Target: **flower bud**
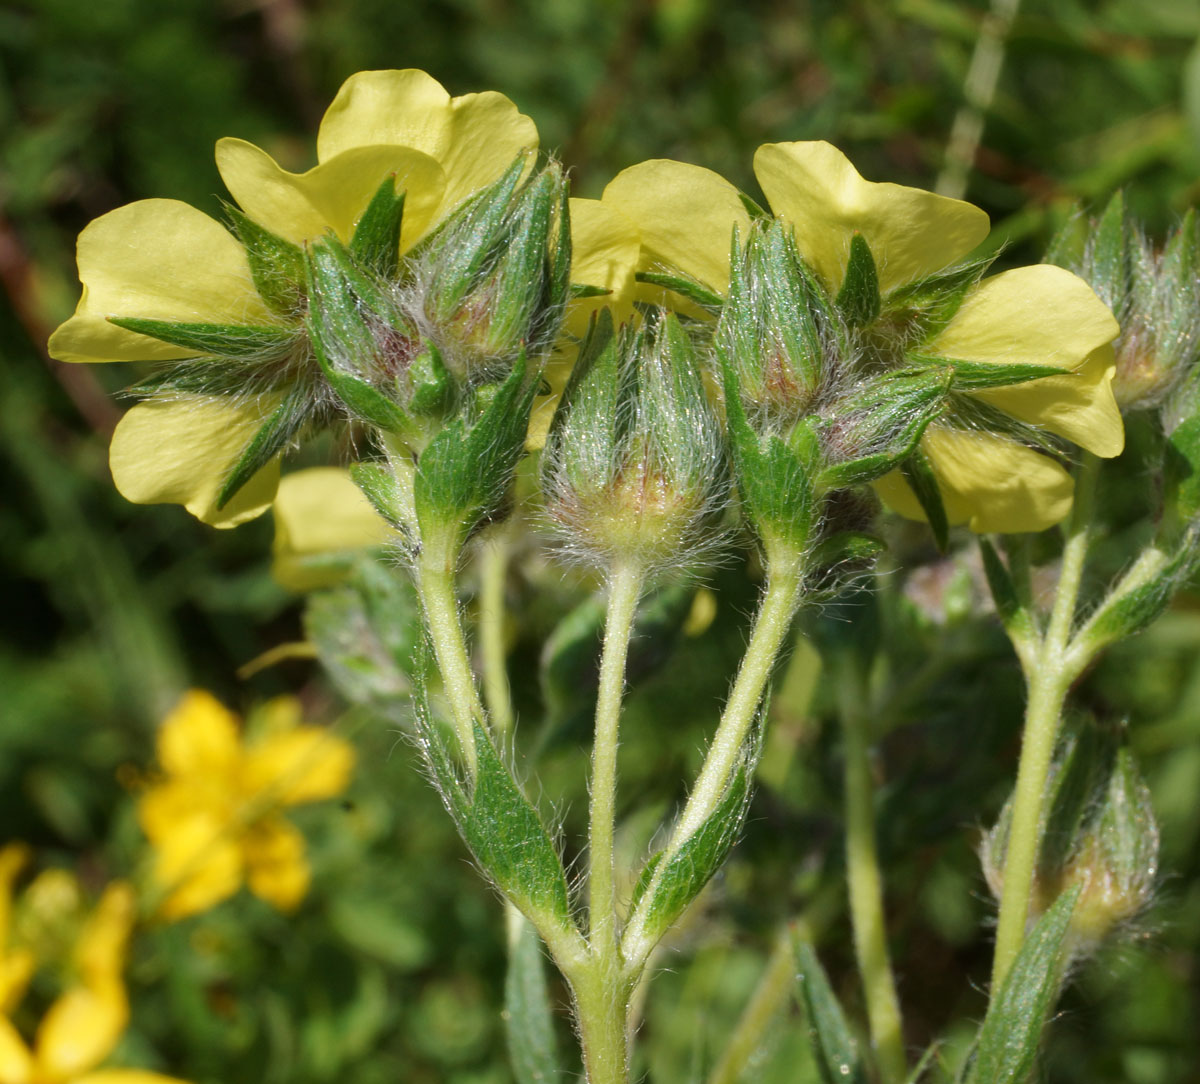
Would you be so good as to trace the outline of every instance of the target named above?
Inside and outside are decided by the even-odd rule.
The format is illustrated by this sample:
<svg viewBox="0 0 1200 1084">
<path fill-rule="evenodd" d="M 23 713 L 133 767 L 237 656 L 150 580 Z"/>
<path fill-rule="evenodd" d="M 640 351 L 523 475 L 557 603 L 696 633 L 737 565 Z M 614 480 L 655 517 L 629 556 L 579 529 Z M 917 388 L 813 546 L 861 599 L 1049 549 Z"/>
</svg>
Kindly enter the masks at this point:
<svg viewBox="0 0 1200 1084">
<path fill-rule="evenodd" d="M 555 342 L 569 295 L 570 239 L 566 178 L 554 163 L 524 179 L 528 158 L 518 157 L 502 178 L 464 203 L 416 255 L 412 272 L 415 288 L 422 293 L 423 316 L 430 337 L 440 348 L 450 368 L 457 376 L 473 381 L 482 373 L 500 379 L 523 348 L 528 356 L 536 359 Z"/>
<path fill-rule="evenodd" d="M 1072 915 L 1069 935 L 1076 953 L 1087 953 L 1137 918 L 1151 901 L 1157 873 L 1159 837 L 1148 790 L 1137 769 L 1131 751 L 1089 729 L 1067 741 L 1048 779 L 1041 843 L 1030 908 L 1032 922 L 1067 890 L 1078 886 L 1080 894 Z M 997 899 L 1001 897 L 1011 815 L 1011 801 L 981 847 L 981 858 L 988 883 Z"/>
<path fill-rule="evenodd" d="M 628 560 L 650 570 L 680 561 L 688 551 L 711 540 L 710 523 L 724 493 L 724 474 L 718 427 L 708 404 L 692 348 L 677 318 L 670 314 L 636 330 L 624 327 L 615 332 L 607 310 L 593 326 L 557 412 L 547 442 L 543 472 L 548 511 L 572 547 L 601 564 Z"/>
<path fill-rule="evenodd" d="M 1126 213 L 1122 194 L 1115 194 L 1098 220 L 1070 222 L 1053 243 L 1046 259 L 1079 273 L 1113 312 L 1122 328 L 1115 341 L 1116 373 L 1111 387 L 1122 410 L 1156 407 L 1168 400 L 1166 426 L 1169 432 L 1184 417 L 1196 412 L 1200 394 L 1182 390 L 1200 355 L 1200 286 L 1195 215 L 1191 211 L 1162 249 L 1156 249 Z"/>
</svg>

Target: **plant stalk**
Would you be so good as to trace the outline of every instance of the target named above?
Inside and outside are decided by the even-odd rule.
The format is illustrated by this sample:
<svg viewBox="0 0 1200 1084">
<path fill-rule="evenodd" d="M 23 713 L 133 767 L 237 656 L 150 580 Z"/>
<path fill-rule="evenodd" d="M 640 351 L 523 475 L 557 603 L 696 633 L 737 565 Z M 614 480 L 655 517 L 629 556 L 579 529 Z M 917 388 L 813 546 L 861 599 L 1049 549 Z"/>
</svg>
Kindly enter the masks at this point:
<svg viewBox="0 0 1200 1084">
<path fill-rule="evenodd" d="M 1000 989 L 1024 941 L 1041 838 L 1045 790 L 1057 740 L 1064 701 L 1082 666 L 1071 647 L 1080 586 L 1090 541 L 1099 459 L 1086 452 L 1076 479 L 1075 500 L 1066 536 L 1058 585 L 1048 624 L 1036 651 L 1032 653 L 1029 691 L 1004 869 L 992 977 L 993 996 Z"/>
</svg>

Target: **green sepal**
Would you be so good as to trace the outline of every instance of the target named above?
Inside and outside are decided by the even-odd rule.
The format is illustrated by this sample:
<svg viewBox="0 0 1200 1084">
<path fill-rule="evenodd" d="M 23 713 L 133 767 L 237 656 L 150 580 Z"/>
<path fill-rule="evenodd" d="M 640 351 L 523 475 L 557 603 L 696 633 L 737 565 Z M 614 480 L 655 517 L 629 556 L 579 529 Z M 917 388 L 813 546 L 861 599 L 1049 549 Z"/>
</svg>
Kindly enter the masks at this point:
<svg viewBox="0 0 1200 1084">
<path fill-rule="evenodd" d="M 816 468 L 814 463 L 802 461 L 784 441 L 772 434 L 758 435 L 751 428 L 742 402 L 738 378 L 730 359 L 722 356 L 727 421 L 736 481 L 747 515 L 764 541 L 770 539 L 780 541 L 799 552 L 807 547 L 812 531 L 814 511 L 813 475 Z"/>
<path fill-rule="evenodd" d="M 764 219 L 770 217 L 769 213 L 751 197 L 745 193 L 739 190 L 737 194 L 740 201 L 752 220 Z"/>
<path fill-rule="evenodd" d="M 928 457 L 918 447 L 901 465 L 902 474 L 916 497 L 929 524 L 939 551 L 946 552 L 948 548 L 949 524 L 937 479 Z"/>
<path fill-rule="evenodd" d="M 322 365 L 329 384 L 350 413 L 355 417 L 388 433 L 405 434 L 411 430 L 411 420 L 400 407 L 372 385 L 349 374 Z"/>
<path fill-rule="evenodd" d="M 419 417 L 440 417 L 453 406 L 457 391 L 457 385 L 452 375 L 444 364 L 441 353 L 432 342 L 426 341 L 421 351 L 413 358 L 406 371 L 409 394 L 408 408 L 411 413 Z"/>
<path fill-rule="evenodd" d="M 849 257 L 844 279 L 835 301 L 836 306 L 850 327 L 863 327 L 874 321 L 880 314 L 882 305 L 876 264 L 866 239 L 856 231 L 851 240 Z"/>
<path fill-rule="evenodd" d="M 898 287 L 889 292 L 883 303 L 884 323 L 896 322 L 909 327 L 913 342 L 926 342 L 946 327 L 995 259 L 974 260 L 958 264 L 912 283 Z"/>
<path fill-rule="evenodd" d="M 993 992 L 988 1011 L 980 1031 L 968 1084 L 1027 1084 L 1034 1070 L 1043 1029 L 1055 1001 L 1068 960 L 1067 933 L 1080 889 L 1076 887 L 1061 895 L 1039 920 L 1027 937 L 1000 989 Z"/>
<path fill-rule="evenodd" d="M 902 372 L 885 374 L 857 389 L 846 401 L 843 418 L 835 416 L 830 424 L 841 428 L 843 441 L 880 450 L 832 464 L 821 472 L 816 482 L 819 492 L 868 483 L 899 467 L 914 454 L 929 425 L 944 412 L 951 376 L 944 370 L 932 369 L 925 372 Z"/>
<path fill-rule="evenodd" d="M 564 180 L 558 187 L 557 212 L 555 224 L 556 232 L 549 272 L 548 304 L 552 308 L 560 308 L 575 296 L 570 280 L 573 251 L 569 202 L 569 181 Z"/>
<path fill-rule="evenodd" d="M 1100 298 L 1120 319 L 1129 287 L 1131 254 L 1128 242 L 1128 227 L 1123 194 L 1118 190 L 1111 198 L 1097 225 L 1092 239 L 1090 284 Z"/>
<path fill-rule="evenodd" d="M 610 296 L 613 290 L 604 287 L 576 283 L 570 285 L 570 299 L 580 299 Z"/>
<path fill-rule="evenodd" d="M 234 225 L 235 231 L 245 250 L 256 291 L 271 310 L 283 316 L 294 316 L 298 314 L 303 296 L 305 276 L 303 252 L 300 247 L 264 228 L 231 204 L 226 204 L 225 208 Z"/>
<path fill-rule="evenodd" d="M 497 256 L 496 246 L 505 218 L 510 214 L 513 197 L 526 166 L 527 155 L 519 154 L 499 179 L 472 196 L 461 205 L 411 252 L 409 257 L 433 251 L 438 253 L 438 289 L 431 317 L 438 322 L 446 321 L 452 317 L 479 277 Z"/>
<path fill-rule="evenodd" d="M 1043 262 L 1071 270 L 1079 268 L 1083 265 L 1089 230 L 1087 218 L 1081 206 L 1076 203 L 1065 221 L 1052 238 L 1043 257 Z"/>
<path fill-rule="evenodd" d="M 378 514 L 393 527 L 406 532 L 413 526 L 407 521 L 396 475 L 381 462 L 353 462 L 349 468 L 351 477 Z"/>
<path fill-rule="evenodd" d="M 952 385 L 956 391 L 974 391 L 1013 386 L 1052 376 L 1068 375 L 1072 370 L 1043 364 L 997 364 L 955 359 L 932 355 L 917 354 L 908 356 L 907 361 L 917 367 L 943 368 L 948 371 Z"/>
<path fill-rule="evenodd" d="M 635 278 L 637 282 L 660 287 L 675 293 L 714 314 L 720 312 L 725 299 L 697 280 L 680 275 L 656 272 L 637 272 Z"/>
<path fill-rule="evenodd" d="M 452 527 L 459 543 L 503 506 L 523 448 L 538 380 L 526 380 L 527 362 L 522 352 L 505 382 L 499 387 L 471 426 L 461 416 L 444 427 L 421 454 L 414 484 L 415 509 L 423 538 L 437 531 Z"/>
<path fill-rule="evenodd" d="M 822 1084 L 868 1084 L 869 1077 L 855 1037 L 819 960 L 810 944 L 798 938 L 795 944 L 797 975 L 797 996 L 806 1017 L 816 1065 Z"/>
<path fill-rule="evenodd" d="M 509 917 L 508 962 L 505 980 L 505 1028 L 510 1062 L 517 1084 L 552 1084 L 565 1076 L 560 1063 L 554 1020 L 545 973 L 543 944 L 532 924 L 522 916 Z"/>
<path fill-rule="evenodd" d="M 388 280 L 396 278 L 399 267 L 399 246 L 406 195 L 404 189 L 397 191 L 395 174 L 389 174 L 381 183 L 356 225 L 349 243 L 349 252 L 356 260 Z"/>
<path fill-rule="evenodd" d="M 399 570 L 380 561 L 358 555 L 351 576 L 340 586 L 311 593 L 306 600 L 303 619 L 306 638 L 316 647 L 318 658 L 336 687 L 351 703 L 366 706 L 393 719 L 409 720 L 413 659 L 423 635 L 419 605 L 410 579 Z"/>
<path fill-rule="evenodd" d="M 269 416 L 253 437 L 238 460 L 230 470 L 218 494 L 216 505 L 218 510 L 222 509 L 243 486 L 290 442 L 306 420 L 306 400 L 303 395 L 293 393 L 284 399 Z"/>
<path fill-rule="evenodd" d="M 264 326 L 225 325 L 207 323 L 187 323 L 128 317 L 107 317 L 109 322 L 123 329 L 153 338 L 171 345 L 195 351 L 199 355 L 240 358 L 273 357 L 286 353 L 295 343 L 297 335 L 294 329 Z"/>
</svg>

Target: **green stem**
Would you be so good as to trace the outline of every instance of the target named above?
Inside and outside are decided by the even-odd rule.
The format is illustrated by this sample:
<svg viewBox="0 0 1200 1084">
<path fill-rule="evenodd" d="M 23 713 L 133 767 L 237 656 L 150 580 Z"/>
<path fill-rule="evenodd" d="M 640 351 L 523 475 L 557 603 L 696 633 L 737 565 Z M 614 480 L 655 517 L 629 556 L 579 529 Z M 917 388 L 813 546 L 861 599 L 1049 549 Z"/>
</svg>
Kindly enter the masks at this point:
<svg viewBox="0 0 1200 1084">
<path fill-rule="evenodd" d="M 629 1048 L 628 1007 L 632 985 L 623 975 L 592 966 L 571 979 L 583 1056 L 585 1084 L 629 1084 Z"/>
<path fill-rule="evenodd" d="M 425 543 L 416 568 L 416 580 L 435 654 L 463 759 L 473 779 L 476 767 L 474 725 L 476 721 L 483 723 L 485 718 L 471 668 L 461 623 L 455 588 L 454 560 L 444 553 L 445 547 L 435 547 Z"/>
<path fill-rule="evenodd" d="M 616 932 L 616 904 L 614 888 L 614 847 L 616 780 L 619 723 L 629 641 L 643 581 L 642 571 L 635 565 L 622 563 L 612 570 L 607 614 L 600 668 L 592 763 L 589 832 L 589 926 L 592 952 L 598 959 L 620 964 Z"/>
<path fill-rule="evenodd" d="M 746 651 L 696 784 L 673 831 L 659 866 L 660 871 L 666 867 L 670 858 L 715 810 L 741 757 L 746 736 L 753 724 L 776 659 L 799 603 L 803 574 L 803 557 L 790 551 L 783 553 L 767 553 L 767 583 Z M 654 944 L 645 931 L 645 909 L 643 903 L 631 918 L 622 946 L 627 962 L 642 963 Z M 643 901 L 653 898 L 653 886 L 643 894 Z"/>
<path fill-rule="evenodd" d="M 762 1046 L 765 1035 L 784 1004 L 790 997 L 795 979 L 796 965 L 792 931 L 785 926 L 778 937 L 758 985 L 744 1011 L 721 1057 L 708 1079 L 708 1084 L 738 1084 L 756 1051 Z"/>
<path fill-rule="evenodd" d="M 1024 940 L 1041 837 L 1044 796 L 1066 695 L 1082 667 L 1071 646 L 1080 586 L 1089 545 L 1099 460 L 1086 453 L 1077 476 L 1074 504 L 1067 532 L 1056 595 L 1045 633 L 1032 658 L 1032 670 L 1003 877 L 992 978 L 993 994 L 999 990 Z"/>
<path fill-rule="evenodd" d="M 870 1032 L 882 1084 L 899 1084 L 907 1077 L 907 1060 L 904 1045 L 900 1007 L 887 944 L 882 885 L 875 835 L 873 786 L 871 776 L 867 715 L 863 694 L 866 677 L 850 657 L 842 655 L 837 676 L 844 749 L 844 793 L 848 889 L 856 956 L 864 988 Z"/>
<path fill-rule="evenodd" d="M 496 734 L 500 737 L 510 734 L 513 723 L 513 714 L 504 640 L 505 595 L 510 547 L 507 531 L 502 529 L 485 541 L 480 549 L 480 596 L 478 612 L 478 631 L 484 693 L 489 719 Z"/>
</svg>

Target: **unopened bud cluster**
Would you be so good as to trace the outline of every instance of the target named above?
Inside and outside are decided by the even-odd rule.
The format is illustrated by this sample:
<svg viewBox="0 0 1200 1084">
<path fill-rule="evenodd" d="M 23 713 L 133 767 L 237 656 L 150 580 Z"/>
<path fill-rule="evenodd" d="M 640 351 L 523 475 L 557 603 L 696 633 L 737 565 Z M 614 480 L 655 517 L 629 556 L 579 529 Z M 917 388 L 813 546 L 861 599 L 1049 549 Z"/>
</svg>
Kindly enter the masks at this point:
<svg viewBox="0 0 1200 1084">
<path fill-rule="evenodd" d="M 556 415 L 546 447 L 543 474 L 548 513 L 573 549 L 604 566 L 625 561 L 649 571 L 677 562 L 711 537 L 712 521 L 725 493 L 725 474 L 718 425 L 708 403 L 692 344 L 676 316 L 662 314 L 636 327 L 615 328 L 605 312 L 591 329 Z"/>
<path fill-rule="evenodd" d="M 1096 221 L 1078 217 L 1062 230 L 1047 253 L 1047 260 L 1080 274 L 1117 317 L 1122 329 L 1113 346 L 1117 362 L 1112 391 L 1123 410 L 1151 408 L 1166 404 L 1164 422 L 1168 432 L 1200 406 L 1200 390 L 1193 375 L 1200 357 L 1200 257 L 1195 212 L 1191 212 L 1159 248 L 1132 222 L 1118 191 Z"/>
</svg>

